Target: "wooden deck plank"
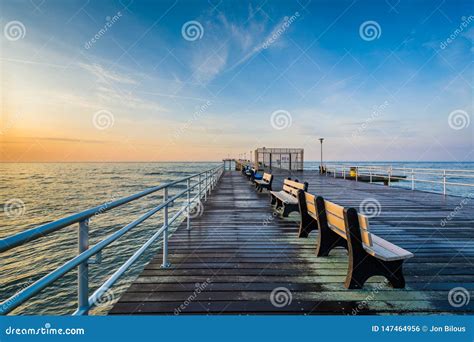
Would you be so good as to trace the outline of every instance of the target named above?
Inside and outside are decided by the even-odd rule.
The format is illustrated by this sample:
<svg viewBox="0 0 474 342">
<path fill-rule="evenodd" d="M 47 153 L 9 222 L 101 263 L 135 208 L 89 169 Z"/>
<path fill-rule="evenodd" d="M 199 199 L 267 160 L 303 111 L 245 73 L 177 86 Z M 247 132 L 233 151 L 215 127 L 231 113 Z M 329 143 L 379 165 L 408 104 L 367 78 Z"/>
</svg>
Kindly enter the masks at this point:
<svg viewBox="0 0 474 342">
<path fill-rule="evenodd" d="M 227 172 L 205 204 L 203 215 L 192 220 L 192 230 L 188 232 L 183 224 L 174 232 L 169 241 L 171 269 L 161 269 L 161 253 L 157 254 L 111 310 L 110 314 L 352 314 L 381 314 L 474 313 L 474 300 L 458 309 L 449 304 L 448 292 L 455 287 L 465 288 L 472 297 L 474 293 L 474 202 L 470 200 L 448 220 L 449 215 L 462 203 L 460 198 L 327 177 L 309 171 L 289 173 L 281 170 L 274 173 L 273 189 L 281 189 L 283 179 L 289 176 L 309 183 L 309 192 L 344 206 L 358 207 L 364 200 L 375 199 L 382 209 L 377 216 L 370 218 L 371 231 L 383 238 L 414 253 L 415 257 L 405 262 L 406 289 L 396 290 L 385 285 L 382 277 L 372 277 L 362 290 L 346 290 L 343 285 L 347 269 L 347 256 L 345 250 L 334 250 L 329 257 L 317 258 L 315 254 L 317 232 L 312 232 L 309 238 L 297 239 L 299 215 L 293 214 L 284 219 L 275 216 L 270 208 L 268 192 L 257 193 L 249 182 L 237 172 Z M 272 290 L 284 287 L 291 293 L 291 303 L 281 307 L 272 304 L 270 298 Z"/>
</svg>

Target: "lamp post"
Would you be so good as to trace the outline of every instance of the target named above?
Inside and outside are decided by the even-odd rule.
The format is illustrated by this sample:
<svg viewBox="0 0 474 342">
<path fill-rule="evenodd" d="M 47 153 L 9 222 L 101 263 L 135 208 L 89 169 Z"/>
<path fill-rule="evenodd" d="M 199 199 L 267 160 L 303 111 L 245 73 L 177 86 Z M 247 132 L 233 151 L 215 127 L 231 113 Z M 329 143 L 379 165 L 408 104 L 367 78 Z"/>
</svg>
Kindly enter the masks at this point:
<svg viewBox="0 0 474 342">
<path fill-rule="evenodd" d="M 320 173 L 323 174 L 323 144 L 324 138 L 319 138 L 319 139 L 321 146 L 321 158 L 320 169 Z"/>
</svg>

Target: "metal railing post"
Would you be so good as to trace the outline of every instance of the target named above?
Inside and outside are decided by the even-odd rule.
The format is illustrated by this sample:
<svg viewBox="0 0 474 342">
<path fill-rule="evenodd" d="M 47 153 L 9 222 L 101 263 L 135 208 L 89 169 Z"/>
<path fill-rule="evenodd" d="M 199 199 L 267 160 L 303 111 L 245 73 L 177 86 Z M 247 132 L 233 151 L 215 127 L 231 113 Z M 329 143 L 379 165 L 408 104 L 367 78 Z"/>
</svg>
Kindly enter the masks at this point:
<svg viewBox="0 0 474 342">
<path fill-rule="evenodd" d="M 188 179 L 187 182 L 187 214 L 188 212 L 187 219 L 187 230 L 191 229 L 190 228 L 190 215 L 191 207 L 190 194 L 191 188 L 190 183 L 190 179 Z"/>
<path fill-rule="evenodd" d="M 198 198 L 200 202 L 202 195 L 202 178 L 201 176 L 203 175 L 199 174 L 199 183 L 198 188 L 199 194 Z"/>
<path fill-rule="evenodd" d="M 335 165 L 334 170 L 334 178 L 336 178 L 337 167 Z"/>
<path fill-rule="evenodd" d="M 356 169 L 356 178 L 355 179 L 357 183 L 358 180 L 359 169 L 357 166 Z"/>
<path fill-rule="evenodd" d="M 390 188 L 391 184 L 391 177 L 392 169 L 390 168 L 388 172 L 388 185 Z"/>
<path fill-rule="evenodd" d="M 164 224 L 165 228 L 163 232 L 163 258 L 161 268 L 168 268 L 171 266 L 168 260 L 168 229 L 169 231 L 168 222 L 168 204 L 166 204 L 164 208 Z M 164 197 L 163 199 L 165 204 L 168 200 L 168 187 L 164 188 Z"/>
<path fill-rule="evenodd" d="M 81 311 L 84 315 L 88 315 L 89 307 L 89 303 L 88 299 L 89 295 L 89 282 L 88 261 L 86 260 L 78 266 L 78 311 Z M 86 251 L 89 247 L 89 219 L 87 219 L 79 222 L 78 247 L 78 253 L 80 254 Z"/>
<path fill-rule="evenodd" d="M 443 170 L 443 195 L 446 195 L 446 170 Z"/>
<path fill-rule="evenodd" d="M 205 184 L 204 188 L 205 192 L 204 200 L 207 201 L 207 197 L 208 185 L 208 174 L 206 170 L 205 174 L 204 179 L 205 177 Z"/>
<path fill-rule="evenodd" d="M 412 187 L 411 185 L 412 190 L 415 190 L 415 183 L 414 172 L 414 168 L 413 170 L 412 168 L 411 173 Z"/>
<path fill-rule="evenodd" d="M 373 169 L 369 168 L 369 171 L 370 183 L 374 182 L 373 181 L 372 174 L 372 170 Z"/>
<path fill-rule="evenodd" d="M 342 171 L 343 169 L 342 173 L 343 171 L 343 179 L 346 179 L 345 168 L 343 165 Z"/>
</svg>

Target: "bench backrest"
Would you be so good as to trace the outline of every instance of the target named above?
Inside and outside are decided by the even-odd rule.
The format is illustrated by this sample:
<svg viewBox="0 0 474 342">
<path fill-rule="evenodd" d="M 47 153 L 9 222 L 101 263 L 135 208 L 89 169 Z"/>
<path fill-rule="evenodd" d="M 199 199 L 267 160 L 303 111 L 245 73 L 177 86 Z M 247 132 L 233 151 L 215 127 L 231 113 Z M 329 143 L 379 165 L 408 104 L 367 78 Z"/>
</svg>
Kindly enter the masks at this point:
<svg viewBox="0 0 474 342">
<path fill-rule="evenodd" d="M 316 205 L 316 196 L 307 192 L 304 192 L 304 197 L 306 204 L 306 208 L 308 215 L 317 220 Z"/>
<path fill-rule="evenodd" d="M 270 182 L 271 181 L 273 176 L 272 175 L 268 173 L 264 173 L 263 176 L 262 180 L 266 182 Z"/>
<path fill-rule="evenodd" d="M 344 217 L 344 207 L 341 206 L 329 201 L 325 200 L 324 202 L 327 220 L 328 224 L 334 231 L 347 240 L 346 231 L 346 223 Z M 362 241 L 366 246 L 372 246 L 372 240 L 371 235 L 369 229 L 369 222 L 367 217 L 359 213 L 358 218 L 360 229 Z"/>
<path fill-rule="evenodd" d="M 302 183 L 288 179 L 285 179 L 283 185 L 283 191 L 284 191 L 296 198 L 298 197 L 298 190 L 302 190 L 306 192 L 308 187 L 308 183 L 306 182 Z"/>
</svg>

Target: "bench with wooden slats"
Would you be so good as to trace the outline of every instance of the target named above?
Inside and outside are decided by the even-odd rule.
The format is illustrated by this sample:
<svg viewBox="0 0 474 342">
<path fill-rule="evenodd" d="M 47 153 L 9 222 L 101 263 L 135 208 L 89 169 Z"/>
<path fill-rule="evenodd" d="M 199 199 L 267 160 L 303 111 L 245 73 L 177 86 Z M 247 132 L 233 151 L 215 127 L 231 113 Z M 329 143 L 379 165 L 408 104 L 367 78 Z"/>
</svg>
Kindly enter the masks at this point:
<svg viewBox="0 0 474 342">
<path fill-rule="evenodd" d="M 298 190 L 307 191 L 308 186 L 308 182 L 301 183 L 297 180 L 285 179 L 283 185 L 283 189 L 280 191 L 270 191 L 271 197 L 271 204 L 275 206 L 275 209 L 283 208 L 282 215 L 283 217 L 287 217 L 291 212 L 295 211 L 299 211 L 298 202 Z"/>
<path fill-rule="evenodd" d="M 270 191 L 272 190 L 273 175 L 268 173 L 264 173 L 262 179 L 257 180 L 254 180 L 255 186 L 257 191 L 262 192 L 264 188 Z"/>
<path fill-rule="evenodd" d="M 402 268 L 403 261 L 414 256 L 412 253 L 381 238 L 370 232 L 369 220 L 367 216 L 360 214 L 353 208 L 346 208 L 324 199 L 307 193 L 299 193 L 300 209 L 306 210 L 306 215 L 302 215 L 305 224 L 300 224 L 300 237 L 307 237 L 310 231 L 319 228 L 317 256 L 326 256 L 335 247 L 344 247 L 348 249 L 349 259 L 349 269 L 345 284 L 346 288 L 361 288 L 367 279 L 372 276 L 379 275 L 385 276 L 394 287 L 403 288 L 405 284 Z"/>
</svg>

